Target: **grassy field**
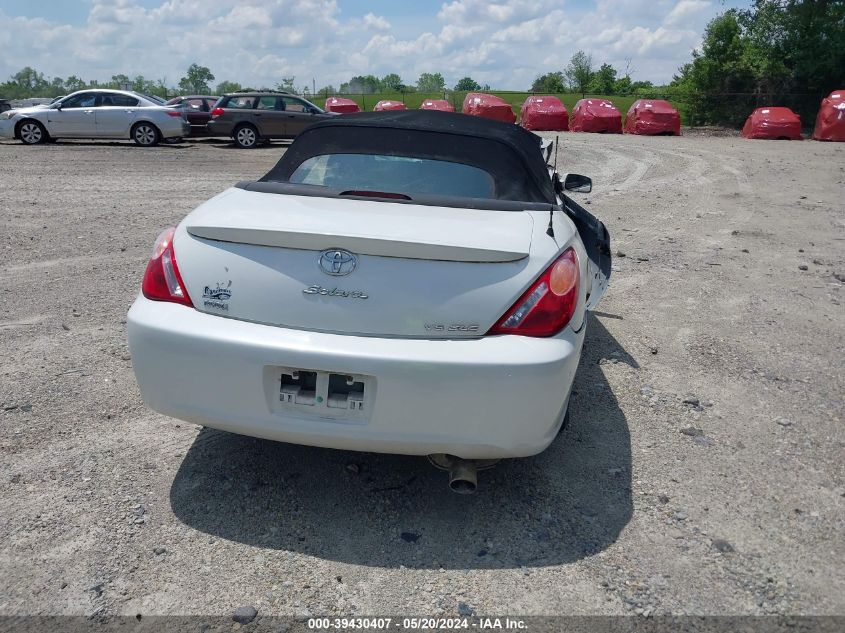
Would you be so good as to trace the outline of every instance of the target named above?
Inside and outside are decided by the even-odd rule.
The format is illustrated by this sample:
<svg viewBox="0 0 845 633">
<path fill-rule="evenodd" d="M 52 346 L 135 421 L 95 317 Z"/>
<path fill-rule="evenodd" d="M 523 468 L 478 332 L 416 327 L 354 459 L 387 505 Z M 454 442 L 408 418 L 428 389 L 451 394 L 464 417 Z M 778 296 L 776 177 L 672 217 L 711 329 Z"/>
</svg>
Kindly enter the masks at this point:
<svg viewBox="0 0 845 633">
<path fill-rule="evenodd" d="M 363 111 L 371 111 L 380 100 L 394 100 L 404 102 L 409 109 L 417 109 L 425 99 L 443 99 L 443 93 L 381 93 L 365 95 L 342 95 L 345 97 L 356 101 Z M 521 107 L 526 98 L 532 95 L 528 92 L 511 92 L 489 91 L 489 94 L 495 94 L 511 104 L 515 114 L 519 117 Z M 614 96 L 588 95 L 589 98 L 604 99 L 610 100 L 619 110 L 622 114 L 624 123 L 625 114 L 637 97 L 633 96 Z M 567 94 L 556 94 L 570 112 L 582 95 L 566 93 Z M 449 91 L 446 98 L 452 103 L 456 111 L 460 111 L 466 92 L 453 92 Z M 326 97 L 320 97 L 313 100 L 319 105 L 324 105 Z M 683 117 L 683 104 L 673 103 Z"/>
</svg>

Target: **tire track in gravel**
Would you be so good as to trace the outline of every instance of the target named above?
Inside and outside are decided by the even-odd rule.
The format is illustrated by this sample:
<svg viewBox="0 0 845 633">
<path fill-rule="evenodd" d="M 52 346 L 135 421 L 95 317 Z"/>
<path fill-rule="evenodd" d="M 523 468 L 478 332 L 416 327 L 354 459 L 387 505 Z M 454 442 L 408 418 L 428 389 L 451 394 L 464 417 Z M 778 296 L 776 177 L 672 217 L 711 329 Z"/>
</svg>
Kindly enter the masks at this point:
<svg viewBox="0 0 845 633">
<path fill-rule="evenodd" d="M 5 469 L 20 476 L 25 481 L 43 480 L 46 473 L 51 471 L 62 472 L 88 459 L 107 459 L 111 463 L 118 462 L 129 464 L 136 462 L 138 456 L 148 454 L 150 428 L 161 428 L 165 430 L 156 437 L 156 456 L 171 457 L 179 453 L 183 454 L 191 447 L 202 448 L 214 446 L 232 435 L 218 431 L 205 433 L 198 437 L 203 427 L 164 416 L 144 409 L 139 415 L 118 416 L 111 425 L 92 422 L 83 426 L 77 425 L 77 430 L 83 430 L 70 441 L 64 442 L 59 452 L 51 445 L 32 445 L 17 453 L 7 452 L 4 457 Z M 43 464 L 51 464 L 46 472 Z"/>
<path fill-rule="evenodd" d="M 104 263 L 110 259 L 119 259 L 115 257 L 110 258 L 106 255 L 102 256 L 83 255 L 76 256 L 45 259 L 41 259 L 20 264 L 14 264 L 3 267 L 2 271 L 6 273 L 17 273 L 47 269 L 59 266 L 66 267 L 70 265 L 85 262 L 90 262 L 99 264 Z"/>
<path fill-rule="evenodd" d="M 138 415 L 122 417 L 117 424 L 92 423 L 76 426 L 79 432 L 69 441 L 64 441 L 60 448 L 52 444 L 31 446 L 18 453 L 6 452 L 3 459 L 4 469 L 29 487 L 29 493 L 18 502 L 16 510 L 20 515 L 39 513 L 45 509 L 44 499 L 52 499 L 53 504 L 64 505 L 62 498 L 78 496 L 93 481 L 97 491 L 107 490 L 116 484 L 106 480 L 108 471 L 119 464 L 130 477 L 142 472 L 151 465 L 158 471 L 168 470 L 170 460 L 175 472 L 184 454 L 193 446 L 210 446 L 228 436 L 224 433 L 207 434 L 204 438 L 196 438 L 201 428 L 145 411 Z M 91 507 L 71 503 L 61 511 L 67 519 L 88 514 Z M 0 531 L 0 539 L 5 540 L 26 528 L 26 524 L 19 524 L 8 531 Z M 109 505 L 112 501 L 96 491 L 88 504 Z M 161 429 L 156 434 L 156 450 L 152 454 L 149 449 L 151 429 Z M 130 485 L 125 483 L 122 487 L 136 488 L 134 495 L 141 495 L 142 485 Z M 57 497 L 57 488 L 61 488 L 63 494 Z M 125 493 L 132 497 L 130 490 L 124 489 Z M 68 538 L 77 538 L 72 534 L 68 534 Z"/>
<path fill-rule="evenodd" d="M 738 159 L 710 150 L 697 147 L 693 150 L 683 151 L 659 146 L 666 138 L 637 137 L 622 137 L 623 144 L 603 145 L 608 141 L 607 137 L 583 137 L 579 135 L 564 138 L 558 151 L 558 163 L 562 171 L 567 171 L 572 163 L 571 155 L 575 154 L 577 161 L 575 167 L 593 178 L 597 193 L 610 196 L 644 190 L 652 191 L 662 187 L 677 187 L 679 182 L 704 188 L 723 179 L 731 180 L 736 188 L 746 195 L 752 192 L 748 177 Z M 657 171 L 657 177 L 652 176 Z"/>
</svg>

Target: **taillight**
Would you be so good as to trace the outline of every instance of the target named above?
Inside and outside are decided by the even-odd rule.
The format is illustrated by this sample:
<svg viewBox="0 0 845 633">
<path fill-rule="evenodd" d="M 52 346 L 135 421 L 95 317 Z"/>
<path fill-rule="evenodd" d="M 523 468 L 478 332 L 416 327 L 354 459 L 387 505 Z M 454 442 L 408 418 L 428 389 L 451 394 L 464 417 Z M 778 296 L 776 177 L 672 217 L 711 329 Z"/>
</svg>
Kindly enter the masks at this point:
<svg viewBox="0 0 845 633">
<path fill-rule="evenodd" d="M 192 307 L 192 303 L 185 289 L 177 264 L 172 243 L 175 227 L 170 227 L 162 232 L 157 238 L 151 259 L 146 269 L 142 284 L 142 292 L 145 297 L 152 300 L 178 303 Z"/>
<path fill-rule="evenodd" d="M 182 116 L 182 111 L 180 110 L 167 110 L 166 113 L 168 116 L 176 118 L 181 118 Z"/>
<path fill-rule="evenodd" d="M 546 337 L 555 335 L 567 325 L 572 317 L 578 302 L 580 281 L 580 269 L 577 255 L 573 248 L 569 248 L 548 268 L 538 278 L 486 334 L 513 334 L 537 337 Z"/>
<path fill-rule="evenodd" d="M 224 109 L 220 107 L 215 107 L 211 112 L 211 117 L 214 118 L 221 116 L 225 113 Z"/>
</svg>

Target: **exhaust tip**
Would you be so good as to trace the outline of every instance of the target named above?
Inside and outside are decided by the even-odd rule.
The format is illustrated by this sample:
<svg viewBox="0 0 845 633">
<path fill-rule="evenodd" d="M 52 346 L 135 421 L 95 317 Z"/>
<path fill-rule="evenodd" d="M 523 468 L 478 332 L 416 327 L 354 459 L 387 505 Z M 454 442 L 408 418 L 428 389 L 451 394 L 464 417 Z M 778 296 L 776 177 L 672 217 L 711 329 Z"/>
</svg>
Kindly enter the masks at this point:
<svg viewBox="0 0 845 633">
<path fill-rule="evenodd" d="M 452 491 L 458 494 L 466 495 L 473 494 L 477 488 L 477 482 L 463 479 L 453 479 L 449 482 L 449 486 Z"/>
<path fill-rule="evenodd" d="M 455 458 L 452 463 L 449 472 L 449 486 L 451 490 L 459 494 L 467 495 L 475 492 L 477 488 L 477 467 L 475 461 L 471 460 L 466 460 Z"/>
<path fill-rule="evenodd" d="M 477 470 L 489 468 L 496 464 L 499 460 L 495 459 L 482 459 L 478 460 L 464 459 L 448 454 L 432 454 L 427 457 L 435 467 L 447 471 L 449 475 L 448 483 L 449 489 L 458 494 L 467 495 L 475 493 L 477 489 Z"/>
</svg>

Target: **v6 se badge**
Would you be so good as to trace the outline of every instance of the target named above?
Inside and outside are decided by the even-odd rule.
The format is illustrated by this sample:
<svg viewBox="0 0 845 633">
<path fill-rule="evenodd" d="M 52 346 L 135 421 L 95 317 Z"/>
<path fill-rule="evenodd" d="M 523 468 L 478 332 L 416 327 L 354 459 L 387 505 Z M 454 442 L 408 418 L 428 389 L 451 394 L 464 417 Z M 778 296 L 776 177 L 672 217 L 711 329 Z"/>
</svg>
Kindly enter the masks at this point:
<svg viewBox="0 0 845 633">
<path fill-rule="evenodd" d="M 425 324 L 425 330 L 430 331 L 443 332 L 447 331 L 452 332 L 476 332 L 480 329 L 478 324 L 460 324 L 462 323 L 454 324 L 429 324 Z"/>
</svg>

